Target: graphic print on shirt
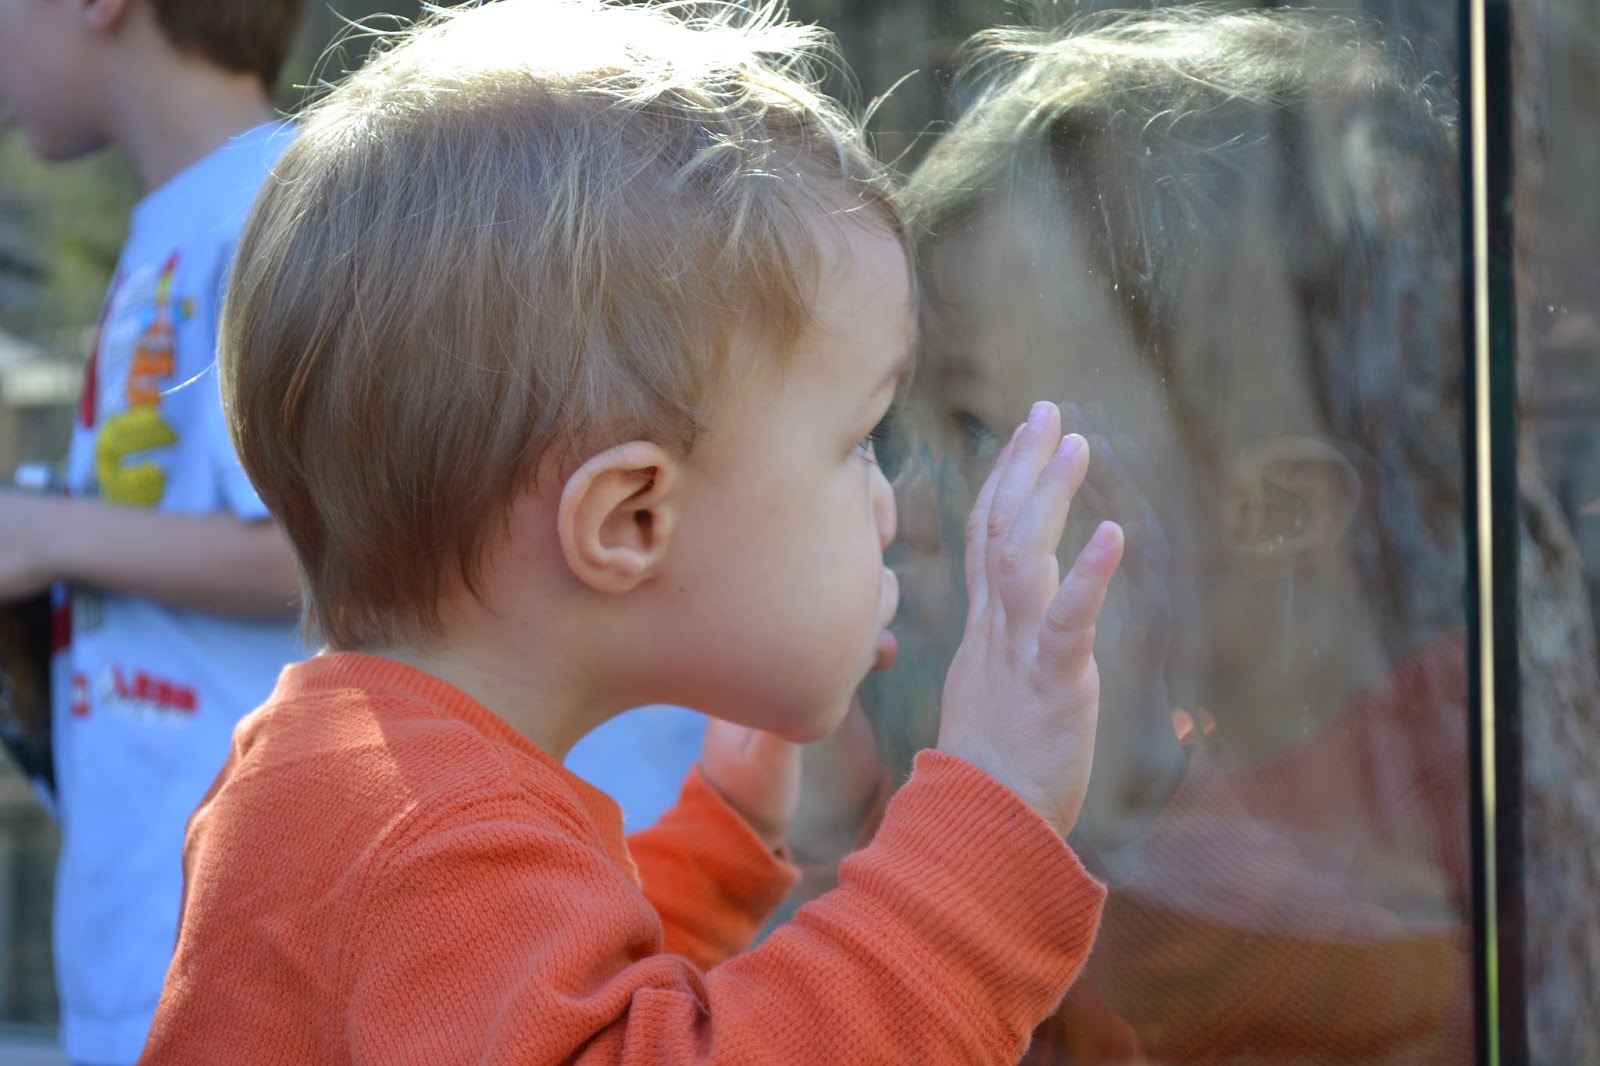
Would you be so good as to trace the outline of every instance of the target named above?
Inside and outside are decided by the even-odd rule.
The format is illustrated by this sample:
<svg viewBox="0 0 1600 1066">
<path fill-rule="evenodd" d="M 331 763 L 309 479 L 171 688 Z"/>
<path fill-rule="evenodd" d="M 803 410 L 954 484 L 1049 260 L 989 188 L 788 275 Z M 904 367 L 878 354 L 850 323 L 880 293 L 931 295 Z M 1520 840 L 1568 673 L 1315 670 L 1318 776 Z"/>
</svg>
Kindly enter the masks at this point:
<svg viewBox="0 0 1600 1066">
<path fill-rule="evenodd" d="M 195 301 L 174 291 L 181 254 L 174 251 L 158 269 L 136 271 L 115 280 L 107 299 L 92 358 L 87 369 L 80 421 L 93 436 L 93 473 L 79 491 L 123 506 L 153 508 L 161 505 L 167 490 L 167 473 L 154 452 L 178 445 L 181 435 L 161 410 L 162 394 L 173 385 L 179 366 L 177 343 L 179 328 L 195 314 Z M 71 677 L 70 714 L 86 718 L 94 704 L 146 719 L 192 719 L 198 705 L 194 686 L 153 675 L 142 667 L 113 663 L 92 677 L 76 670 Z M 105 618 L 101 591 L 80 586 L 72 591 L 70 612 L 72 629 L 79 634 L 99 630 Z"/>
<path fill-rule="evenodd" d="M 100 681 L 97 701 L 100 706 L 147 720 L 175 719 L 184 720 L 192 718 L 198 710 L 198 698 L 194 686 L 159 677 L 143 669 L 128 669 L 114 662 Z"/>
<path fill-rule="evenodd" d="M 112 293 L 88 386 L 100 393 L 87 411 L 101 416 L 94 443 L 94 493 L 108 501 L 127 506 L 158 507 L 165 493 L 166 475 L 159 463 L 143 454 L 179 443 L 179 434 L 160 412 L 161 391 L 171 383 L 177 368 L 176 338 L 178 326 L 195 312 L 193 299 L 180 298 L 172 291 L 180 256 L 174 251 L 157 274 L 133 274 Z"/>
</svg>

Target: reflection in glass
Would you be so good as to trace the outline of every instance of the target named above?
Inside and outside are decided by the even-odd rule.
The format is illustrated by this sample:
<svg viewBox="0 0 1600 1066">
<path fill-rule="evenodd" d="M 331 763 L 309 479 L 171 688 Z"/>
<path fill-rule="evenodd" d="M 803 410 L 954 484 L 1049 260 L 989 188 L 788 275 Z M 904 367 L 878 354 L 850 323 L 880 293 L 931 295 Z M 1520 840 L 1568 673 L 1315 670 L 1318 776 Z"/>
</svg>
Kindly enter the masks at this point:
<svg viewBox="0 0 1600 1066">
<path fill-rule="evenodd" d="M 1087 975 L 1034 1044 L 1034 1061 L 1457 1062 L 1470 1056 L 1466 719 L 1461 607 L 1460 304 L 1456 151 L 1450 98 L 1381 47 L 1374 28 L 1318 16 L 1204 13 L 1128 17 L 1058 37 L 993 31 L 976 48 L 958 96 L 972 101 L 913 174 L 906 193 L 924 278 L 925 332 L 901 471 L 902 662 L 868 693 L 886 747 L 927 744 L 935 687 L 961 628 L 960 522 L 993 452 L 1035 398 L 1056 399 L 1096 456 L 1062 554 L 1069 560 L 1100 517 L 1124 522 L 1131 548 L 1096 646 L 1105 688 L 1091 797 L 1073 842 L 1114 886 Z"/>
<path fill-rule="evenodd" d="M 1523 819 L 1527 1004 L 1530 1057 L 1537 1062 L 1600 1062 L 1600 1028 L 1593 1023 L 1594 991 L 1600 980 L 1600 788 L 1592 763 L 1600 746 L 1600 693 L 1595 630 L 1600 621 L 1600 304 L 1595 297 L 1600 279 L 1600 121 L 1593 98 L 1600 71 L 1600 8 L 1590 0 L 1555 0 L 1513 8 L 1512 42 L 1516 333 L 1519 447 L 1517 452 L 1522 705 L 1523 791 L 1513 798 Z"/>
</svg>

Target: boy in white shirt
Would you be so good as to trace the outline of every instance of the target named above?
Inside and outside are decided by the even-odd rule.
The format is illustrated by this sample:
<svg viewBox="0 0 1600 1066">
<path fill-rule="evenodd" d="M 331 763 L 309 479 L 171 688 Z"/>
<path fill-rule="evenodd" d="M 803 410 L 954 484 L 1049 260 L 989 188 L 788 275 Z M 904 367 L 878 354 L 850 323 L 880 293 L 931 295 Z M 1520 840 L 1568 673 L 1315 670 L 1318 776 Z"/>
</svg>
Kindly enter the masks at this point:
<svg viewBox="0 0 1600 1066">
<path fill-rule="evenodd" d="M 110 145 L 127 154 L 144 188 L 106 301 L 67 464 L 68 497 L 0 494 L 0 598 L 15 599 L 66 582 L 55 631 L 71 640 L 58 654 L 54 740 L 62 846 L 57 883 L 55 938 L 63 1046 L 73 1062 L 131 1064 L 142 1050 L 174 942 L 181 884 L 181 847 L 186 820 L 226 756 L 234 723 L 269 691 L 281 665 L 302 655 L 293 624 L 298 578 L 289 547 L 240 468 L 227 435 L 214 370 L 216 317 L 237 234 L 253 195 L 289 139 L 269 96 L 299 19 L 299 0 L 0 0 L 0 96 L 42 159 L 63 161 Z"/>
</svg>

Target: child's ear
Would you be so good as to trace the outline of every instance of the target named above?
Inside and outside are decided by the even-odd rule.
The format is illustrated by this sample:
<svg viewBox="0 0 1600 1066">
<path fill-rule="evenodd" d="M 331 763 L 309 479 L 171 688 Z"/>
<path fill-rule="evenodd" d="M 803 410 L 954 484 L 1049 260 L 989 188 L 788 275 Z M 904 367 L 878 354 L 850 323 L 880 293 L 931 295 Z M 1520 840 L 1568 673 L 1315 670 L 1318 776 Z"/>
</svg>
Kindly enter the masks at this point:
<svg viewBox="0 0 1600 1066">
<path fill-rule="evenodd" d="M 1235 458 L 1228 464 L 1222 503 L 1225 540 L 1241 565 L 1261 573 L 1276 573 L 1299 562 L 1319 557 L 1340 544 L 1348 533 L 1360 502 L 1361 480 L 1354 464 L 1337 449 L 1323 441 L 1304 437 L 1280 437 Z"/>
<path fill-rule="evenodd" d="M 595 590 L 611 594 L 627 592 L 654 575 L 669 550 L 677 521 L 677 458 L 658 445 L 635 441 L 611 447 L 589 459 L 565 480 L 557 516 L 559 541 L 566 563 L 578 579 Z"/>
</svg>

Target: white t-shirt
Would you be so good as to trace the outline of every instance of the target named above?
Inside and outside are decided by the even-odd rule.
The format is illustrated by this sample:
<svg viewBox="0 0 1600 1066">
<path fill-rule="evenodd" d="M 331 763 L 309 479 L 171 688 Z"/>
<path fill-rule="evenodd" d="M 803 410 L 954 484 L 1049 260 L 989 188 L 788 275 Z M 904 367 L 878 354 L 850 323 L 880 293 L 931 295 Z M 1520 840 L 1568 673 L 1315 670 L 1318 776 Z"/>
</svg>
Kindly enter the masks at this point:
<svg viewBox="0 0 1600 1066">
<path fill-rule="evenodd" d="M 71 646 L 58 660 L 54 730 L 58 807 L 63 833 L 57 880 L 54 938 L 64 1050 L 73 1061 L 102 1064 L 133 1063 L 143 1047 L 174 945 L 182 881 L 181 856 L 185 824 L 228 754 L 234 724 L 268 695 L 283 664 L 304 657 L 292 620 L 269 623 L 225 619 L 86 587 L 72 592 Z M 276 123 L 242 135 L 152 192 L 136 208 L 107 301 L 69 454 L 67 488 L 76 495 L 175 513 L 230 512 L 248 521 L 266 517 L 265 509 L 239 466 L 226 432 L 215 368 L 216 326 L 224 280 L 248 206 L 292 133 Z"/>
</svg>

